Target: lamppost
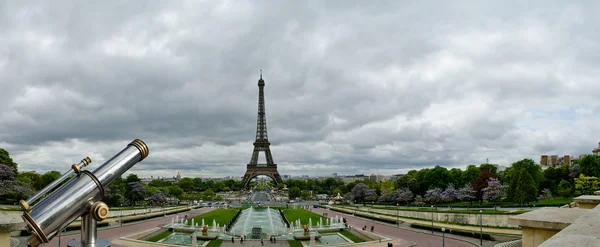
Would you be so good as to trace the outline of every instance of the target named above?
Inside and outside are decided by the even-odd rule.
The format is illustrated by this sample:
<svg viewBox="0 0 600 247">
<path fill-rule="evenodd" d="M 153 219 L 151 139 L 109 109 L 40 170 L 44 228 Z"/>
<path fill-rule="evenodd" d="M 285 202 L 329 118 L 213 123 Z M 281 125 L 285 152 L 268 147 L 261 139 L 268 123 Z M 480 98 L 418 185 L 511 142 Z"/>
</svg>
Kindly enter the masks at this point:
<svg viewBox="0 0 600 247">
<path fill-rule="evenodd" d="M 482 241 L 482 210 L 480 210 L 480 246 L 483 246 Z"/>
<path fill-rule="evenodd" d="M 432 223 L 431 232 L 433 235 L 434 227 L 434 218 L 433 205 L 431 205 L 431 212 L 432 218 L 431 216 Z"/>
<path fill-rule="evenodd" d="M 440 229 L 442 230 L 442 247 L 446 246 L 445 245 L 445 240 L 444 236 L 445 228 Z"/>
<path fill-rule="evenodd" d="M 397 203 L 397 220 L 396 218 L 397 227 L 399 227 L 399 203 Z"/>
<path fill-rule="evenodd" d="M 123 204 L 120 204 L 121 208 L 120 209 L 121 214 L 120 212 L 120 226 L 124 225 L 123 224 Z"/>
</svg>

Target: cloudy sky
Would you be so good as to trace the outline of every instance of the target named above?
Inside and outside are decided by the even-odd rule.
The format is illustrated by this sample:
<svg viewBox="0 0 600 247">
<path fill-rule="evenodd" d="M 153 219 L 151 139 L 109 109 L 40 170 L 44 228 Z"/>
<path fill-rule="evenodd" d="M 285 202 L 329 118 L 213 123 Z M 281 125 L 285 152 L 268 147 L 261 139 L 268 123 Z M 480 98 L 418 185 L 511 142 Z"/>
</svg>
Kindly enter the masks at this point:
<svg viewBox="0 0 600 247">
<path fill-rule="evenodd" d="M 139 137 L 150 146 L 150 156 L 131 170 L 142 176 L 173 176 L 180 170 L 183 176 L 242 176 L 251 156 L 256 128 L 259 69 L 264 72 L 268 130 L 273 156 L 281 174 L 297 175 L 377 173 L 390 174 L 436 165 L 459 167 L 486 162 L 506 165 L 526 157 L 539 161 L 540 154 L 589 154 L 600 140 L 600 55 L 599 4 L 586 0 L 586 4 L 518 1 L 262 1 L 222 1 L 0 1 L 0 147 L 7 149 L 22 171 L 64 170 L 88 155 L 93 159 L 92 169 L 121 150 L 132 140 Z"/>
</svg>

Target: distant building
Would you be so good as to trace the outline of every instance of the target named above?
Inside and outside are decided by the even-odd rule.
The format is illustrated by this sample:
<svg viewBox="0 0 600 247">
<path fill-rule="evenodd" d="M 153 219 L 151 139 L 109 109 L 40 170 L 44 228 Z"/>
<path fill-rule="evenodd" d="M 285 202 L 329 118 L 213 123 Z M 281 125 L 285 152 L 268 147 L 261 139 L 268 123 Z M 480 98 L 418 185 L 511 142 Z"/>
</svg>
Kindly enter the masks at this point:
<svg viewBox="0 0 600 247">
<path fill-rule="evenodd" d="M 592 152 L 594 155 L 600 156 L 600 143 L 598 143 L 598 147 L 593 149 Z"/>
<path fill-rule="evenodd" d="M 337 173 L 332 173 L 332 177 L 336 178 L 338 175 Z"/>
<path fill-rule="evenodd" d="M 381 181 L 385 180 L 386 177 L 384 175 L 376 174 L 372 174 L 369 176 L 369 180 L 375 183 L 381 182 Z"/>
<path fill-rule="evenodd" d="M 550 167 L 556 167 L 564 165 L 562 164 L 567 164 L 571 165 L 574 160 L 576 160 L 573 156 L 567 155 L 562 156 L 554 155 L 541 155 L 540 161 L 540 165 L 542 169 L 546 169 Z"/>
</svg>

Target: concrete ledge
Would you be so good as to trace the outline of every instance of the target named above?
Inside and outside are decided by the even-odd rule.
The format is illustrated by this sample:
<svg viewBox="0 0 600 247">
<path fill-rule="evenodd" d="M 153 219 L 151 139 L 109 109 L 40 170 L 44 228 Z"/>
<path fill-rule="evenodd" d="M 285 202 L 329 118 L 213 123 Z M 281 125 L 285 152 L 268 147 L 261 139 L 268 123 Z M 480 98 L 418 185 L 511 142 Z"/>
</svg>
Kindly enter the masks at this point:
<svg viewBox="0 0 600 247">
<path fill-rule="evenodd" d="M 581 247 L 594 246 L 600 246 L 600 207 L 589 210 L 581 217 L 569 226 L 558 233 L 539 246 L 542 247 L 575 246 Z"/>
<path fill-rule="evenodd" d="M 600 204 L 600 195 L 583 195 L 573 199 L 573 201 L 580 203 L 596 204 Z"/>
<path fill-rule="evenodd" d="M 21 212 L 19 211 L 0 211 L 0 232 L 10 232 L 24 229 L 25 224 L 21 217 Z"/>
<path fill-rule="evenodd" d="M 518 225 L 522 227 L 527 227 L 531 228 L 544 229 L 561 230 L 566 228 L 590 210 L 586 209 L 574 208 L 571 209 L 555 208 L 543 208 L 515 216 L 509 217 L 509 223 Z"/>
</svg>

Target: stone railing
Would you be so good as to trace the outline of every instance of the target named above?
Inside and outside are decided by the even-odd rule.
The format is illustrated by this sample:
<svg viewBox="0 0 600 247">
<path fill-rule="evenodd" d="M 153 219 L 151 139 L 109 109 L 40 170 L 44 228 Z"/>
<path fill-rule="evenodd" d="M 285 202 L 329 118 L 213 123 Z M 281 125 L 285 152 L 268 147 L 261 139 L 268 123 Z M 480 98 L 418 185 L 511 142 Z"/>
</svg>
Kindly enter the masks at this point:
<svg viewBox="0 0 600 247">
<path fill-rule="evenodd" d="M 440 210 L 433 213 L 433 221 L 444 222 L 455 224 L 474 225 L 480 225 L 480 214 L 453 213 Z M 373 213 L 384 214 L 392 217 L 396 216 L 417 219 L 428 220 L 432 220 L 432 212 L 399 210 L 387 209 L 373 209 L 366 207 L 360 207 L 357 211 L 364 213 Z M 509 217 L 514 215 L 504 214 L 482 214 L 482 226 L 497 227 L 517 228 L 520 226 L 509 222 Z M 343 208 L 348 212 L 352 212 L 355 210 L 350 207 L 340 207 L 334 206 L 337 208 Z"/>
<path fill-rule="evenodd" d="M 595 246 L 600 246 L 600 205 L 600 195 L 586 195 L 572 199 L 579 204 L 580 208 L 545 208 L 533 211 L 523 214 L 511 217 L 510 222 L 517 224 L 523 229 L 522 234 L 522 246 L 533 247 L 553 247 L 576 246 L 580 247 Z"/>
</svg>

